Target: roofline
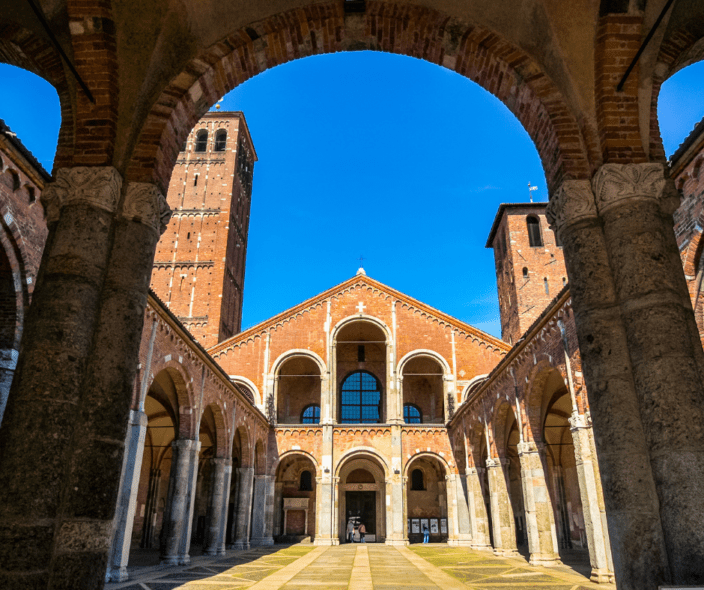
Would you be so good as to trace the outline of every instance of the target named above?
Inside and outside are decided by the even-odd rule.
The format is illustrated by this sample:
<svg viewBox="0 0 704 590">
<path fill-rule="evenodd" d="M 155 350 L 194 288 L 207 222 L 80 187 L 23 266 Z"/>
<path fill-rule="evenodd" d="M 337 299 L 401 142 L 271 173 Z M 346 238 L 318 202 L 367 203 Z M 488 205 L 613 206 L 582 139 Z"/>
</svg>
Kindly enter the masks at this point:
<svg viewBox="0 0 704 590">
<path fill-rule="evenodd" d="M 39 182 L 34 181 L 36 184 L 41 185 L 39 189 L 43 190 L 45 184 L 52 181 L 52 177 L 39 162 L 33 154 L 22 142 L 19 138 L 10 128 L 3 119 L 0 119 L 0 135 L 6 139 L 19 153 L 20 156 L 25 160 L 26 166 L 35 172 L 34 176 L 39 176 Z M 32 176 L 27 170 L 23 170 L 27 176 Z"/>
<path fill-rule="evenodd" d="M 490 231 L 485 248 L 493 248 L 492 243 L 505 210 L 511 208 L 546 208 L 548 204 L 547 202 L 542 202 L 538 203 L 532 202 L 526 203 L 503 203 L 499 206 Z"/>
<path fill-rule="evenodd" d="M 680 173 L 684 167 L 686 167 L 693 158 L 704 146 L 704 118 L 697 123 L 693 129 L 680 145 L 670 158 L 668 162 L 671 170 L 672 175 L 676 175 Z"/>
<path fill-rule="evenodd" d="M 221 342 L 208 349 L 210 355 L 216 354 L 239 341 L 243 340 L 263 331 L 269 326 L 308 307 L 317 301 L 324 301 L 342 289 L 360 282 L 365 282 L 372 286 L 376 286 L 390 293 L 398 299 L 407 301 L 416 307 L 427 309 L 439 318 L 483 339 L 506 352 L 512 348 L 507 343 L 471 325 L 432 307 L 416 299 L 365 275 L 356 275 L 329 289 L 252 327 Z"/>
<path fill-rule="evenodd" d="M 215 373 L 220 375 L 229 389 L 245 403 L 249 405 L 259 416 L 264 422 L 268 424 L 268 420 L 261 410 L 241 393 L 230 379 L 229 375 L 212 357 L 175 315 L 164 303 L 150 287 L 148 293 L 148 304 L 170 324 L 175 328 L 179 335 L 183 340 L 190 341 L 194 346 L 196 352 L 203 362 Z"/>
<path fill-rule="evenodd" d="M 244 125 L 244 129 L 248 139 L 254 155 L 254 162 L 258 161 L 258 157 L 256 151 L 249 129 L 244 113 L 241 111 L 219 111 L 209 111 L 200 119 L 209 118 L 215 118 L 223 115 L 230 116 L 235 115 L 239 117 L 243 121 Z"/>
<path fill-rule="evenodd" d="M 568 284 L 560 291 L 542 313 L 524 333 L 507 355 L 503 357 L 490 373 L 484 382 L 472 393 L 472 397 L 461 403 L 458 409 L 448 423 L 448 427 L 462 414 L 466 412 L 472 401 L 479 398 L 498 377 L 511 362 L 532 342 L 534 338 L 553 317 L 557 311 L 571 299 L 571 295 Z"/>
</svg>

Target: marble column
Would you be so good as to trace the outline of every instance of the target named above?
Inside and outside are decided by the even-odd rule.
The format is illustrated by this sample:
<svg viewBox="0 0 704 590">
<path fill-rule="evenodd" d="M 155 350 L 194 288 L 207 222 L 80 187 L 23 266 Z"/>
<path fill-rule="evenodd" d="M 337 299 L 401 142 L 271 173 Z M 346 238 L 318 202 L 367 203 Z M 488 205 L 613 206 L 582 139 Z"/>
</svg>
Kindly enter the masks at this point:
<svg viewBox="0 0 704 590">
<path fill-rule="evenodd" d="M 130 421 L 128 429 L 122 474 L 115 517 L 114 536 L 108 562 L 106 581 L 120 582 L 128 579 L 127 571 L 137 499 L 148 420 L 147 416 L 144 412 L 132 410 L 130 414 Z"/>
<path fill-rule="evenodd" d="M 548 489 L 541 457 L 541 449 L 535 442 L 524 442 L 518 444 L 518 452 L 521 468 L 521 481 L 523 493 L 525 516 L 531 565 L 551 566 L 560 564 L 558 541 L 551 498 Z"/>
<path fill-rule="evenodd" d="M 489 521 L 487 513 L 482 483 L 484 468 L 471 467 L 466 469 L 467 498 L 471 529 L 471 541 L 470 545 L 473 549 L 484 550 L 491 550 L 492 548 L 490 541 L 489 528 Z"/>
<path fill-rule="evenodd" d="M 472 530 L 468 502 L 468 487 L 467 476 L 464 474 L 452 474 L 448 480 L 448 490 L 453 489 L 452 499 L 450 502 L 450 495 L 448 495 L 448 505 L 454 509 L 454 516 L 450 512 L 450 516 L 456 524 L 452 527 L 456 530 L 456 535 L 452 542 L 448 539 L 448 544 L 460 546 L 472 546 Z"/>
<path fill-rule="evenodd" d="M 253 546 L 268 545 L 273 545 L 272 529 L 273 523 L 273 476 L 265 475 L 254 475 L 253 498 L 253 507 L 250 544 Z"/>
<path fill-rule="evenodd" d="M 254 473 L 254 469 L 250 467 L 243 467 L 238 469 L 239 494 L 236 511 L 236 524 L 237 522 L 236 534 L 233 549 L 249 549 L 250 545 L 250 522 L 252 511 L 252 493 Z"/>
<path fill-rule="evenodd" d="M 186 529 L 190 528 L 189 515 L 191 505 L 192 461 L 192 450 L 198 446 L 198 441 L 187 439 L 177 439 L 172 444 L 172 457 L 167 498 L 163 519 L 162 531 L 161 563 L 169 565 L 175 565 L 179 564 L 182 540 Z"/>
<path fill-rule="evenodd" d="M 590 581 L 597 583 L 603 583 L 612 582 L 614 577 L 607 531 L 602 525 L 603 504 L 600 487 L 597 478 L 598 468 L 592 452 L 591 435 L 591 428 L 585 415 L 573 412 L 570 422 L 571 431 L 574 444 L 576 467 L 591 567 Z"/>
<path fill-rule="evenodd" d="M 592 183 L 599 215 L 602 221 L 608 259 L 614 279 L 615 291 L 625 330 L 638 403 L 660 507 L 660 518 L 669 564 L 670 582 L 679 585 L 704 580 L 704 504 L 701 491 L 704 487 L 704 355 L 673 229 L 672 215 L 679 205 L 680 199 L 665 164 L 605 164 L 596 173 Z"/>
<path fill-rule="evenodd" d="M 488 473 L 494 546 L 494 553 L 499 556 L 518 556 L 513 511 L 507 486 L 506 471 L 510 460 L 501 458 L 487 458 L 486 463 Z"/>
<path fill-rule="evenodd" d="M 587 389 L 608 517 L 609 535 L 613 549 L 616 580 L 620 590 L 656 589 L 670 580 L 668 559 L 660 517 L 660 506 L 652 473 L 647 443 L 641 419 L 628 342 L 617 298 L 603 229 L 589 181 L 568 180 L 551 197 L 547 212 L 548 220 L 559 235 L 563 248 L 570 284 L 570 289 L 585 382 Z"/>
<path fill-rule="evenodd" d="M 214 458 L 210 460 L 212 464 L 210 492 L 210 496 L 208 500 L 207 517 L 207 524 L 204 542 L 203 553 L 212 556 L 224 553 L 223 533 L 226 523 L 226 513 L 223 515 L 224 503 L 224 499 L 226 495 L 226 471 L 228 466 L 231 466 L 231 461 L 224 458 Z"/>
</svg>

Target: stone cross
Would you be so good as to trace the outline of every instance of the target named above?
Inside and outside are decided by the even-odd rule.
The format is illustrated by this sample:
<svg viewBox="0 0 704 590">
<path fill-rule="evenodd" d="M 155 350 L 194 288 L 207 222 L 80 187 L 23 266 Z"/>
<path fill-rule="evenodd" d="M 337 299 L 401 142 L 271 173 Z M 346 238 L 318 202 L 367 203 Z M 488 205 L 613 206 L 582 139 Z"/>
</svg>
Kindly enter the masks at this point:
<svg viewBox="0 0 704 590">
<path fill-rule="evenodd" d="M 367 307 L 363 304 L 364 303 L 360 301 L 357 307 L 358 310 L 360 314 L 364 312 L 364 309 Z"/>
</svg>

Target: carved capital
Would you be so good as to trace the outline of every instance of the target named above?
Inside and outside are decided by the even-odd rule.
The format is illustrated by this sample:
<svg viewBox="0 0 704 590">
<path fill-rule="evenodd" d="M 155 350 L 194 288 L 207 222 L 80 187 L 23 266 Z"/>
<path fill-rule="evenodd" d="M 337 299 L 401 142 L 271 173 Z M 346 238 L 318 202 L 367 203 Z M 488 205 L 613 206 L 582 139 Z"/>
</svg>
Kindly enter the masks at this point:
<svg viewBox="0 0 704 590">
<path fill-rule="evenodd" d="M 589 428 L 591 427 L 591 418 L 590 414 L 580 414 L 577 410 L 573 411 L 571 416 L 568 420 L 571 430 L 575 430 Z"/>
<path fill-rule="evenodd" d="M 164 196 L 154 184 L 130 182 L 127 187 L 122 212 L 124 218 L 142 223 L 154 229 L 160 236 L 165 230 L 172 214 Z"/>
<path fill-rule="evenodd" d="M 546 217 L 552 230 L 558 232 L 566 227 L 581 220 L 597 217 L 597 211 L 593 193 L 589 181 L 585 180 L 566 180 L 552 196 L 546 210 Z"/>
<path fill-rule="evenodd" d="M 543 445 L 533 442 L 523 442 L 517 444 L 517 451 L 519 456 L 530 454 L 537 453 L 542 449 Z"/>
<path fill-rule="evenodd" d="M 664 211 L 670 214 L 674 212 L 672 208 L 672 197 L 677 195 L 674 191 L 674 184 L 671 185 L 670 190 L 666 190 L 667 182 L 664 165 L 656 163 L 644 163 L 640 164 L 605 164 L 596 173 L 592 182 L 599 213 L 603 213 L 611 208 L 632 200 L 651 200 L 660 201 Z M 679 197 L 675 202 L 679 203 Z"/>
<path fill-rule="evenodd" d="M 114 167 L 107 166 L 99 167 L 76 167 L 59 169 L 56 174 L 56 181 L 49 184 L 42 193 L 41 198 L 49 223 L 59 220 L 61 210 L 65 205 L 80 204 L 85 204 L 114 213 L 116 209 L 122 184 L 122 177 Z"/>
<path fill-rule="evenodd" d="M 501 461 L 497 458 L 493 458 L 489 457 L 490 458 L 487 458 L 485 463 L 487 468 L 492 468 L 497 467 L 501 465 Z"/>
</svg>

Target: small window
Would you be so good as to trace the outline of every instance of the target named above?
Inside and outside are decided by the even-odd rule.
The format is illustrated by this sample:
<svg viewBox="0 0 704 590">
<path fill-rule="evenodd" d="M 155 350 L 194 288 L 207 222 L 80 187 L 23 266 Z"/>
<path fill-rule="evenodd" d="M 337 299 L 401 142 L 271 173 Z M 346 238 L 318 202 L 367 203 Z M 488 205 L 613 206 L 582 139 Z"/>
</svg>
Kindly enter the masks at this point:
<svg viewBox="0 0 704 590">
<path fill-rule="evenodd" d="M 195 174 L 194 177 L 194 181 L 193 185 L 194 187 L 197 186 L 198 182 L 198 180 L 199 174 Z"/>
<path fill-rule="evenodd" d="M 567 277 L 562 277 L 562 282 L 563 286 L 566 286 L 567 283 L 566 278 Z"/>
<path fill-rule="evenodd" d="M 528 278 L 528 268 L 526 267 L 524 267 L 522 273 L 523 271 L 523 278 L 526 279 Z"/>
<path fill-rule="evenodd" d="M 403 410 L 405 423 L 410 424 L 422 423 L 422 414 L 420 410 L 416 405 L 412 404 L 404 404 Z"/>
<path fill-rule="evenodd" d="M 34 187 L 28 186 L 27 188 L 28 196 L 28 200 L 30 204 L 35 202 L 36 198 L 35 190 Z"/>
<path fill-rule="evenodd" d="M 411 478 L 411 489 L 413 490 L 420 491 L 425 490 L 423 473 L 421 469 L 416 469 L 412 471 Z"/>
<path fill-rule="evenodd" d="M 544 284 L 545 292 L 548 296 L 549 294 L 549 288 L 548 279 L 546 278 L 544 278 Z"/>
<path fill-rule="evenodd" d="M 10 172 L 12 183 L 12 189 L 13 191 L 17 191 L 20 187 L 20 177 L 18 173 L 13 170 Z"/>
<path fill-rule="evenodd" d="M 185 139 L 182 144 L 181 147 L 180 151 L 183 152 L 185 152 L 187 149 L 187 139 Z"/>
<path fill-rule="evenodd" d="M 214 151 L 219 152 L 225 151 L 226 147 L 227 137 L 227 130 L 218 130 L 216 134 L 215 145 Z"/>
<path fill-rule="evenodd" d="M 304 470 L 300 476 L 299 491 L 312 491 L 312 476 L 310 471 Z"/>
<path fill-rule="evenodd" d="M 205 129 L 198 132 L 196 139 L 195 150 L 197 152 L 205 152 L 207 148 L 208 133 Z"/>
<path fill-rule="evenodd" d="M 363 345 L 358 345 L 358 362 L 363 363 L 361 362 L 365 362 L 365 346 Z"/>
<path fill-rule="evenodd" d="M 187 240 L 190 239 L 191 234 L 189 231 L 187 234 Z"/>
<path fill-rule="evenodd" d="M 301 419 L 301 423 L 306 424 L 318 424 L 320 421 L 320 406 L 317 404 L 312 404 L 305 407 L 302 413 Z"/>
<path fill-rule="evenodd" d="M 529 239 L 529 243 L 531 247 L 542 247 L 543 245 L 540 229 L 540 223 L 538 218 L 534 216 L 528 216 L 526 220 Z"/>
</svg>

